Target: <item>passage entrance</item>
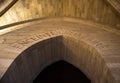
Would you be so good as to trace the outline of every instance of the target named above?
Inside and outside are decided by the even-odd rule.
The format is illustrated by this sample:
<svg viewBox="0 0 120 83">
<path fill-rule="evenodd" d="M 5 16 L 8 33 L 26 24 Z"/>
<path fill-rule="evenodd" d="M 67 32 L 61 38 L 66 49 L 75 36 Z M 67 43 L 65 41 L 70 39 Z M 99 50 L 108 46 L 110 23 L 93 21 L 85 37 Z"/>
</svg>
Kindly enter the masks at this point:
<svg viewBox="0 0 120 83">
<path fill-rule="evenodd" d="M 47 67 L 37 76 L 33 82 L 34 83 L 91 83 L 89 79 L 77 68 L 72 65 L 73 64 L 68 63 L 65 61 L 59 61 L 55 63 L 54 63 L 51 65 Z"/>
</svg>

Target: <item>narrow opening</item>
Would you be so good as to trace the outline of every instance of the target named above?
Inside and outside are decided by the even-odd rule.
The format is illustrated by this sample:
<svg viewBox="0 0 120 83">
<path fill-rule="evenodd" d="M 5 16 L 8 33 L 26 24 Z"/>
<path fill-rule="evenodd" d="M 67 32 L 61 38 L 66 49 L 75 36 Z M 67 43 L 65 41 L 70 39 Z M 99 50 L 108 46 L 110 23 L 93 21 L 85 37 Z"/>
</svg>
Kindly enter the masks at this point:
<svg viewBox="0 0 120 83">
<path fill-rule="evenodd" d="M 51 65 L 47 67 L 34 79 L 33 83 L 91 83 L 91 82 L 79 69 L 75 67 L 71 64 L 64 61 L 60 61 L 56 62 Z"/>
</svg>

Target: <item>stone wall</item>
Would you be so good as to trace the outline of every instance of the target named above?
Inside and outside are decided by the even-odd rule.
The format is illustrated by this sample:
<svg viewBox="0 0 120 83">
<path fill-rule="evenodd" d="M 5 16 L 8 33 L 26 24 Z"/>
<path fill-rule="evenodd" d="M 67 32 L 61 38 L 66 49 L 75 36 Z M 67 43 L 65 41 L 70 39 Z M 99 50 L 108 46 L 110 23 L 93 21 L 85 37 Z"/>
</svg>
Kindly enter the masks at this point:
<svg viewBox="0 0 120 83">
<path fill-rule="evenodd" d="M 55 18 L 57 19 L 47 19 L 42 21 L 40 20 L 35 21 L 31 22 L 28 22 L 27 25 L 24 24 L 21 26 L 18 25 L 18 27 L 22 27 L 21 29 L 15 30 L 5 34 L 1 35 L 0 36 L 0 83 L 30 83 L 38 74 L 41 70 L 52 63 L 60 60 L 64 60 L 72 64 L 76 67 L 80 69 L 92 82 L 93 83 L 120 83 L 120 48 L 120 36 L 119 31 L 114 32 L 110 32 L 114 30 L 112 29 L 107 30 L 99 26 L 99 27 L 94 24 L 92 25 L 84 23 L 84 22 L 73 19 L 60 19 Z"/>
</svg>

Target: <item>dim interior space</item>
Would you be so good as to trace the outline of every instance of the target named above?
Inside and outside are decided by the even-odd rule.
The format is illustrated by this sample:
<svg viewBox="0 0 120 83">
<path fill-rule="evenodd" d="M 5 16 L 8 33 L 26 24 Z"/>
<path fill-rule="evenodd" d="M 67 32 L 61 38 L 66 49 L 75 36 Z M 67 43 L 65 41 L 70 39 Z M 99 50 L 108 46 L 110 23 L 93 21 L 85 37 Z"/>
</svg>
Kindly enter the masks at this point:
<svg viewBox="0 0 120 83">
<path fill-rule="evenodd" d="M 0 0 L 0 83 L 58 83 L 120 83 L 120 0 Z"/>
</svg>

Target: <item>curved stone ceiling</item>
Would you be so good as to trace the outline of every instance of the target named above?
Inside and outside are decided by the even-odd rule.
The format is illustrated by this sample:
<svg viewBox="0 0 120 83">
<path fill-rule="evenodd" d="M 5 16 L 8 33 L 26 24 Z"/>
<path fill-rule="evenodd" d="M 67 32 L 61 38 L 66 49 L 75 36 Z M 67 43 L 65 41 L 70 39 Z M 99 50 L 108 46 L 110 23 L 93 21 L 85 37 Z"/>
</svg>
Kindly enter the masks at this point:
<svg viewBox="0 0 120 83">
<path fill-rule="evenodd" d="M 120 47 L 120 35 L 119 31 L 111 32 L 111 30 L 107 30 L 103 28 L 100 28 L 100 25 L 92 24 L 93 23 L 88 24 L 83 22 L 82 21 L 68 18 L 56 18 L 54 19 L 47 19 L 42 21 L 40 20 L 29 22 L 25 25 L 22 26 L 23 28 L 4 34 L 0 37 L 1 41 L 0 42 L 0 79 L 1 77 L 0 83 L 19 83 L 17 82 L 26 83 L 30 83 L 43 68 L 52 63 L 60 60 L 64 60 L 72 64 L 83 71 L 86 75 L 92 82 L 93 83 L 119 83 L 120 81 Z"/>
<path fill-rule="evenodd" d="M 0 18 L 0 29 L 1 29 L 3 25 L 11 24 L 12 23 L 24 21 L 38 18 L 49 17 L 75 17 L 81 19 L 87 20 L 99 23 L 112 26 L 114 28 L 120 29 L 120 17 L 117 16 L 115 12 L 113 12 L 111 6 L 106 3 L 106 0 L 74 0 L 18 0 L 16 4 L 3 15 Z"/>
</svg>

